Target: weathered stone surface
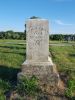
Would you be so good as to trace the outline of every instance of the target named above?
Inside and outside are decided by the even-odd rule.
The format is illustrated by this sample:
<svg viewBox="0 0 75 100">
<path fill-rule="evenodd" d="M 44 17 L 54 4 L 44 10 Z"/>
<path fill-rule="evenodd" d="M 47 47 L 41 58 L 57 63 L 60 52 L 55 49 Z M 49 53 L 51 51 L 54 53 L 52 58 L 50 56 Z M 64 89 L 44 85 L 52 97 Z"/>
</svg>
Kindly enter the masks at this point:
<svg viewBox="0 0 75 100">
<path fill-rule="evenodd" d="M 26 60 L 22 65 L 22 72 L 18 74 L 18 78 L 21 78 L 22 76 L 31 77 L 34 75 L 38 78 L 39 85 L 42 91 L 45 92 L 49 93 L 54 94 L 58 91 L 58 88 L 56 87 L 60 86 L 61 88 L 60 81 L 60 80 L 58 72 L 57 72 L 55 64 L 54 65 L 50 56 L 49 58 L 49 25 L 48 20 L 42 19 L 29 19 L 28 21 L 27 19 L 26 26 L 26 32 L 27 36 L 26 40 L 27 38 L 26 43 L 27 41 L 26 50 Z M 56 99 L 49 99 L 52 100 L 58 100 Z"/>
<path fill-rule="evenodd" d="M 34 62 L 47 62 L 48 61 L 49 49 L 49 45 L 48 47 L 49 43 L 49 27 L 48 23 L 49 25 L 48 20 L 40 19 L 30 19 L 26 21 L 26 26 L 27 40 L 27 44 L 26 49 L 27 47 L 26 51 L 27 57 L 26 59 L 29 61 Z"/>
<path fill-rule="evenodd" d="M 21 76 L 23 75 L 23 76 L 27 76 L 30 77 L 33 76 L 33 75 L 36 76 L 39 79 L 40 82 L 42 81 L 42 84 L 52 84 L 53 85 L 55 83 L 55 84 L 58 84 L 58 79 L 59 79 L 59 76 L 57 75 L 57 73 L 54 73 L 54 70 L 53 70 L 53 65 L 52 66 L 51 65 L 34 65 L 34 66 L 33 65 L 29 65 L 27 64 L 22 66 L 22 73 L 19 74 Z M 53 83 L 53 84 L 52 83 Z"/>
</svg>

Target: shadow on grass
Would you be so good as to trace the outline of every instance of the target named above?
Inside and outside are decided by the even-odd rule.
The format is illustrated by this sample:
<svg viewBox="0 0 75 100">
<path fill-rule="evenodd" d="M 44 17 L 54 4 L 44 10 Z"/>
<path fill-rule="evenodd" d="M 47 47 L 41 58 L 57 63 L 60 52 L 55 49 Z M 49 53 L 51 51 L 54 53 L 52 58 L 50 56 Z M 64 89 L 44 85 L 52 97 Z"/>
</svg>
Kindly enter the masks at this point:
<svg viewBox="0 0 75 100">
<path fill-rule="evenodd" d="M 16 51 L 0 51 L 0 53 L 9 53 L 7 54 L 11 53 L 14 54 L 18 54 L 26 57 L 26 52 L 24 53 Z"/>
<path fill-rule="evenodd" d="M 69 54 L 70 57 L 75 57 L 75 53 L 73 54 Z"/>
<path fill-rule="evenodd" d="M 27 49 L 25 47 L 21 47 L 20 45 L 20 47 L 16 46 L 0 46 L 0 48 L 6 48 L 15 49 L 13 48 L 18 49 Z"/>
<path fill-rule="evenodd" d="M 19 68 L 14 68 L 6 66 L 0 65 L 0 79 L 8 81 L 12 84 L 16 84 L 17 80 L 17 74 L 22 70 Z"/>
<path fill-rule="evenodd" d="M 20 44 L 15 44 L 18 45 L 23 46 L 27 44 L 25 43 L 18 43 Z"/>
</svg>

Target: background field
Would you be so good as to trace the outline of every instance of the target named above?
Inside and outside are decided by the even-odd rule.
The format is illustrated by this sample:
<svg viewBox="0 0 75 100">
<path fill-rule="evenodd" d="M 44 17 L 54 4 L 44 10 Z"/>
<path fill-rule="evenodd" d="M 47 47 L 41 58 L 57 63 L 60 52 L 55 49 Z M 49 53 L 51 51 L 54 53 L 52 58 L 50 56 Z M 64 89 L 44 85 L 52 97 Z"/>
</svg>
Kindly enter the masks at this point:
<svg viewBox="0 0 75 100">
<path fill-rule="evenodd" d="M 12 90 L 12 85 L 14 88 L 14 84 L 16 84 L 17 78 L 17 74 L 21 69 L 21 64 L 25 61 L 26 57 L 26 44 L 24 40 L 0 40 L 0 93 L 4 93 L 3 94 L 9 89 L 9 85 Z M 67 80 L 69 78 L 74 78 L 75 80 L 75 42 L 71 42 L 59 41 L 50 41 L 51 45 L 49 46 L 49 50 L 51 53 L 52 58 L 54 63 L 56 64 L 61 77 L 63 80 Z M 5 85 L 6 87 L 3 86 Z"/>
</svg>

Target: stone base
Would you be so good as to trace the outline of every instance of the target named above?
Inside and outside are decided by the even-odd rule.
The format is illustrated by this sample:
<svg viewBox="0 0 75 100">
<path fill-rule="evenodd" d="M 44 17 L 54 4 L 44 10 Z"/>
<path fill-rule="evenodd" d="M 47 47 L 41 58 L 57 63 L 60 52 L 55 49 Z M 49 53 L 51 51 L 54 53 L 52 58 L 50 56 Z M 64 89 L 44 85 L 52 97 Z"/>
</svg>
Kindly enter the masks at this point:
<svg viewBox="0 0 75 100">
<path fill-rule="evenodd" d="M 29 78 L 33 76 L 33 75 L 37 77 L 38 81 L 38 83 L 43 92 L 46 91 L 48 93 L 52 93 L 56 92 L 58 88 L 55 87 L 59 87 L 61 82 L 60 81 L 59 75 L 56 69 L 55 63 L 54 65 L 51 61 L 51 58 L 50 61 L 46 62 L 29 62 L 27 61 L 22 64 L 22 72 L 18 74 L 18 79 L 19 79 L 23 76 L 28 77 Z"/>
</svg>

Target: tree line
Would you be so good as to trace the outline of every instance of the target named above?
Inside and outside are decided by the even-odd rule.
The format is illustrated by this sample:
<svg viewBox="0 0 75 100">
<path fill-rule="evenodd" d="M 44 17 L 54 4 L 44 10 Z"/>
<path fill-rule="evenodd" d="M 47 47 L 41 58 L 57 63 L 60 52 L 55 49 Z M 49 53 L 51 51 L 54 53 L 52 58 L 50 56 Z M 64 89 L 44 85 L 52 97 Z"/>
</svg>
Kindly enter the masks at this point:
<svg viewBox="0 0 75 100">
<path fill-rule="evenodd" d="M 75 34 L 51 34 L 50 36 L 49 34 L 49 39 L 52 40 L 65 41 L 75 41 Z"/>
<path fill-rule="evenodd" d="M 4 31 L 0 32 L 0 39 L 14 39 L 25 40 L 26 38 L 26 31 L 22 32 L 15 32 L 11 30 L 5 32 Z M 54 40 L 63 41 L 75 41 L 75 34 L 69 34 L 71 35 L 66 34 L 68 35 L 62 34 L 50 34 L 49 37 L 50 40 Z"/>
<path fill-rule="evenodd" d="M 26 38 L 26 32 L 15 32 L 11 30 L 5 32 L 4 31 L 0 32 L 0 39 L 18 39 L 25 40 Z"/>
</svg>

